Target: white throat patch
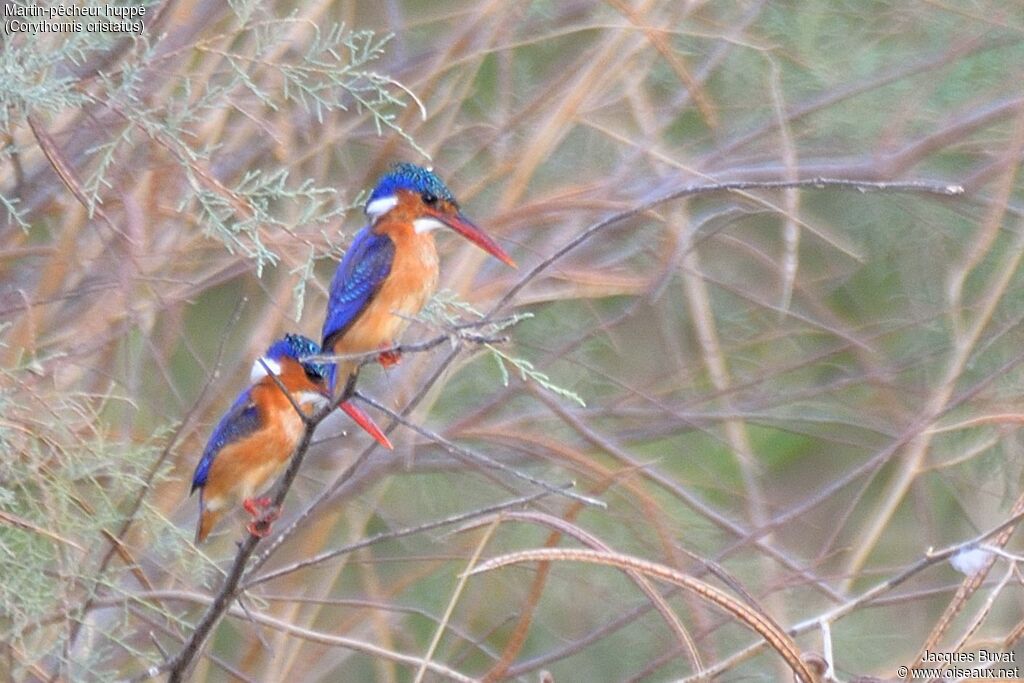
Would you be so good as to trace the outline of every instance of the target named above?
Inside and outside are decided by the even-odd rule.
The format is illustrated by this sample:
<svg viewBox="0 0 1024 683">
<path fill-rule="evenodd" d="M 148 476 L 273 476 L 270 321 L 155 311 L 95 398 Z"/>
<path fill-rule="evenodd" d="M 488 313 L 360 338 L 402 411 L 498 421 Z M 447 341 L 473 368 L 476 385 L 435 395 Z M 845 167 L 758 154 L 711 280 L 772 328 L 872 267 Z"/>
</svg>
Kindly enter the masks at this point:
<svg viewBox="0 0 1024 683">
<path fill-rule="evenodd" d="M 422 218 L 418 218 L 413 221 L 413 226 L 416 233 L 419 234 L 426 233 L 439 228 L 448 227 L 444 223 L 433 217 L 424 217 Z"/>
<path fill-rule="evenodd" d="M 372 222 L 376 222 L 381 217 L 397 205 L 398 199 L 396 195 L 385 196 L 378 198 L 367 204 L 365 210 L 368 216 L 370 216 Z"/>
<path fill-rule="evenodd" d="M 302 391 L 296 396 L 296 400 L 300 405 L 309 403 L 316 409 L 322 408 L 328 403 L 328 399 L 323 395 L 316 392 Z"/>
<path fill-rule="evenodd" d="M 280 363 L 275 360 L 266 357 L 262 357 L 255 361 L 252 367 L 250 375 L 250 383 L 255 384 L 263 378 L 268 376 L 267 367 L 275 375 L 280 375 L 281 371 Z"/>
</svg>

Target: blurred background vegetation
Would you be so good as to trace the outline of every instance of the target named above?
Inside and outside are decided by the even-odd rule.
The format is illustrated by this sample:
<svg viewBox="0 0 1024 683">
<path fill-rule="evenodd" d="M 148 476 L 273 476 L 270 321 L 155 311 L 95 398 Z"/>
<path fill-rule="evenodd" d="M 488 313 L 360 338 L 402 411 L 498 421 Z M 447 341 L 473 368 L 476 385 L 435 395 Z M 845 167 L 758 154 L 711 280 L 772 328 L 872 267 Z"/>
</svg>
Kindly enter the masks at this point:
<svg viewBox="0 0 1024 683">
<path fill-rule="evenodd" d="M 446 438 L 549 482 L 601 498 L 606 510 L 547 493 L 527 505 L 533 516 L 489 517 L 486 508 L 545 492 L 525 481 L 469 463 L 400 425 L 394 453 L 382 453 L 340 419 L 322 426 L 276 532 L 314 501 L 321 501 L 247 579 L 248 591 L 215 632 L 194 671 L 195 680 L 412 680 L 429 660 L 428 678 L 666 680 L 714 672 L 724 680 L 780 680 L 790 675 L 756 632 L 692 594 L 655 582 L 683 632 L 620 569 L 570 562 L 520 564 L 460 579 L 475 557 L 582 542 L 552 535 L 553 519 L 617 552 L 672 567 L 749 601 L 795 635 L 806 656 L 832 662 L 838 680 L 891 675 L 921 650 L 1020 650 L 1020 579 L 1013 557 L 1000 559 L 970 585 L 947 562 L 920 563 L 930 549 L 964 542 L 1010 518 L 1020 495 L 1019 399 L 1024 351 L 1022 191 L 1024 23 L 1018 5 L 995 0 L 893 2 L 636 0 L 511 2 L 169 0 L 148 4 L 143 33 L 0 33 L 0 679 L 97 680 L 138 676 L 176 652 L 213 595 L 244 531 L 240 514 L 222 525 L 211 544 L 194 548 L 189 478 L 212 426 L 247 380 L 251 360 L 285 330 L 318 336 L 330 274 L 362 219 L 362 194 L 392 161 L 432 163 L 470 214 L 520 261 L 515 272 L 456 239 L 440 235 L 443 293 L 406 341 L 435 337 L 446 318 L 490 310 L 532 268 L 592 225 L 686 185 L 818 178 L 962 185 L 962 195 L 821 187 L 700 193 L 612 223 L 531 279 L 500 312 L 529 313 L 499 350 L 536 374 L 504 376 L 492 352 L 436 350 L 363 372 L 362 391 Z M 323 562 L 282 572 L 292 564 L 334 550 Z"/>
</svg>

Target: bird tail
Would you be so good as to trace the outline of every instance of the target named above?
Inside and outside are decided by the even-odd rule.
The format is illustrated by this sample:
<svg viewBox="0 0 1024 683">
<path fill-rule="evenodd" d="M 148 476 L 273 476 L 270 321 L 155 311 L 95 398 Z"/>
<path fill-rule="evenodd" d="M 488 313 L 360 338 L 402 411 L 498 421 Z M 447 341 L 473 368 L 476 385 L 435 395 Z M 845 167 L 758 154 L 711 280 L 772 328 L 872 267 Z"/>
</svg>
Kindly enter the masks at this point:
<svg viewBox="0 0 1024 683">
<path fill-rule="evenodd" d="M 198 544 L 204 542 L 211 530 L 223 515 L 223 511 L 219 510 L 209 510 L 204 506 L 201 510 L 198 522 L 195 537 L 195 543 Z"/>
</svg>

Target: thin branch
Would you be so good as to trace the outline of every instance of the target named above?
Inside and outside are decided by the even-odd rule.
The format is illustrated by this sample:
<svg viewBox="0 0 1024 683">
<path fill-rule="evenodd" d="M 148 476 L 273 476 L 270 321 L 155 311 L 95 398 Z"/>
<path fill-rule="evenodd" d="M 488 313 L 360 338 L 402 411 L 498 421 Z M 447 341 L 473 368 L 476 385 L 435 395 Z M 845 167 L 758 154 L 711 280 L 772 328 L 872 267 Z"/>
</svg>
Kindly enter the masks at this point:
<svg viewBox="0 0 1024 683">
<path fill-rule="evenodd" d="M 774 181 L 741 181 L 683 185 L 631 208 L 612 215 L 593 224 L 535 266 L 498 301 L 491 312 L 496 312 L 506 305 L 539 274 L 598 233 L 611 226 L 645 213 L 666 203 L 686 197 L 724 192 L 742 192 L 754 190 L 776 190 L 794 188 L 819 189 L 832 188 L 862 192 L 875 191 L 903 193 L 919 193 L 950 197 L 963 195 L 965 191 L 961 185 L 931 181 L 875 182 L 837 178 L 815 177 L 806 179 Z"/>
<path fill-rule="evenodd" d="M 607 504 L 597 499 L 581 494 L 575 493 L 561 486 L 548 483 L 521 472 L 497 460 L 485 455 L 457 445 L 437 433 L 420 426 L 377 401 L 356 391 L 353 395 L 391 416 L 395 420 L 424 437 L 444 448 L 449 453 L 465 460 L 469 460 L 506 473 L 512 476 L 528 482 L 549 492 L 579 501 L 592 506 L 607 508 Z"/>
<path fill-rule="evenodd" d="M 382 353 L 406 354 L 427 352 L 446 343 L 456 346 L 463 342 L 479 345 L 498 344 L 508 343 L 509 339 L 508 335 L 487 335 L 471 333 L 465 330 L 489 326 L 499 326 L 517 321 L 514 316 L 495 320 L 487 319 L 446 326 L 447 332 L 422 342 L 398 344 L 368 352 L 349 354 L 321 354 L 309 357 L 312 362 L 335 363 L 345 361 L 359 361 L 359 367 L 375 363 Z"/>
<path fill-rule="evenodd" d="M 686 651 L 690 657 L 694 667 L 699 674 L 703 666 L 697 646 L 683 624 L 671 609 L 666 600 L 642 574 L 631 569 L 626 571 L 627 575 L 649 599 L 653 607 L 659 612 L 679 641 L 680 647 Z M 552 529 L 554 533 L 549 538 L 548 548 L 555 547 L 550 541 L 554 538 L 560 539 L 563 534 L 572 537 L 591 549 L 612 553 L 612 548 L 595 536 L 570 521 L 541 512 L 526 511 L 504 513 L 504 519 L 511 521 L 521 521 L 543 525 Z M 473 526 L 478 526 L 488 523 L 486 519 L 474 521 Z M 497 680 L 492 671 L 486 680 Z M 542 563 L 543 568 L 551 563 Z M 494 520 L 499 519 L 499 515 L 495 515 Z"/>
<path fill-rule="evenodd" d="M 551 494 L 545 490 L 531 495 L 517 498 L 494 505 L 455 515 L 416 526 L 377 534 L 353 543 L 305 559 L 248 580 L 243 583 L 242 590 L 248 590 L 253 587 L 323 562 L 381 542 L 418 534 L 434 529 L 464 522 L 514 508 L 524 507 Z"/>
<path fill-rule="evenodd" d="M 429 663 L 432 663 L 434 655 L 454 611 L 456 605 L 463 592 L 469 577 L 469 573 L 477 564 L 482 552 L 502 521 L 502 516 L 500 512 L 493 517 L 477 545 L 469 561 L 465 572 L 460 573 L 454 590 L 443 615 L 437 627 L 414 679 L 414 683 L 422 683 L 425 674 Z"/>
<path fill-rule="evenodd" d="M 412 666 L 419 666 L 423 660 L 418 657 L 394 651 L 362 641 L 299 627 L 261 612 L 247 612 L 239 606 L 233 606 L 226 612 L 227 616 L 253 621 L 291 635 L 311 641 L 327 645 L 346 648 L 356 652 L 362 652 Z M 211 604 L 211 599 L 208 595 L 192 592 L 172 590 L 158 590 L 145 593 L 141 593 L 129 598 L 97 599 L 96 606 L 120 605 L 126 601 L 137 602 L 148 600 L 189 602 L 197 604 Z M 427 668 L 433 672 L 453 680 L 471 683 L 473 679 L 463 675 L 448 667 L 428 661 Z"/>
</svg>

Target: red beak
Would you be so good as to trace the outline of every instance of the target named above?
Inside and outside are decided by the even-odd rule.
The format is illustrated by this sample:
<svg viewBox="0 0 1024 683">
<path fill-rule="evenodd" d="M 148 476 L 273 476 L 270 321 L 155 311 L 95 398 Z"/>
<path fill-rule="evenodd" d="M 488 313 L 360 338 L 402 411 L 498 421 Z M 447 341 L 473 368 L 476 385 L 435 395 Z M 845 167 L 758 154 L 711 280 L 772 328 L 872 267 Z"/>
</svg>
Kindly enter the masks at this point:
<svg viewBox="0 0 1024 683">
<path fill-rule="evenodd" d="M 393 450 L 393 446 L 387 436 L 383 433 L 370 416 L 352 402 L 347 401 L 340 403 L 339 408 L 344 412 L 358 425 L 379 443 L 388 450 Z"/>
<path fill-rule="evenodd" d="M 435 213 L 434 217 L 485 251 L 513 268 L 517 267 L 516 263 L 510 257 L 495 241 L 460 213 L 448 214 Z"/>
</svg>

